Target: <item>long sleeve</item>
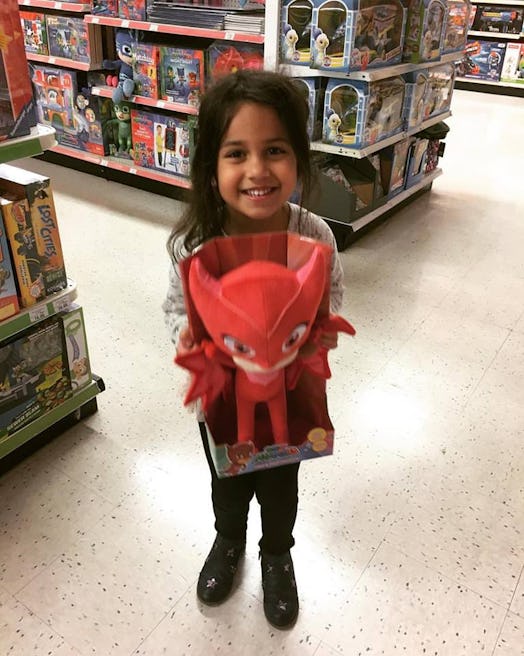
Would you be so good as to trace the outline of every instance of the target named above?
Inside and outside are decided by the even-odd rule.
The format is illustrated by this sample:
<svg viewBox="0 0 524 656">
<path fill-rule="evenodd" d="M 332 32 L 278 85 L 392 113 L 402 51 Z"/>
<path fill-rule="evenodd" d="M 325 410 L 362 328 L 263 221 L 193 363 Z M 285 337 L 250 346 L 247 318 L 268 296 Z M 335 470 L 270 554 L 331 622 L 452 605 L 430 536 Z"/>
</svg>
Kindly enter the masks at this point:
<svg viewBox="0 0 524 656">
<path fill-rule="evenodd" d="M 165 323 L 169 330 L 172 341 L 176 346 L 181 330 L 188 326 L 188 319 L 186 310 L 182 283 L 177 266 L 172 264 L 169 271 L 169 278 L 167 294 L 162 306 L 164 313 Z"/>
</svg>

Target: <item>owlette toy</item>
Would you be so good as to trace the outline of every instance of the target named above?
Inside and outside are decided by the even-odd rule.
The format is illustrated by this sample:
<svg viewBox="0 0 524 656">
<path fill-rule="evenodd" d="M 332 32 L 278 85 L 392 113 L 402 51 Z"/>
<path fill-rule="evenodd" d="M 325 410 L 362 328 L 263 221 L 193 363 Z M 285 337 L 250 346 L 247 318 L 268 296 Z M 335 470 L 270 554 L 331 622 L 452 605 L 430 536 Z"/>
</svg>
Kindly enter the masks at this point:
<svg viewBox="0 0 524 656">
<path fill-rule="evenodd" d="M 253 458 L 262 457 L 263 467 L 274 466 L 270 454 L 293 447 L 294 461 L 311 456 L 312 435 L 323 434 L 322 449 L 327 449 L 333 433 L 325 405 L 325 380 L 330 377 L 326 349 L 321 346 L 322 333 L 343 332 L 354 334 L 353 326 L 340 317 L 329 314 L 329 284 L 330 248 L 323 244 L 285 233 L 216 239 L 218 251 L 212 252 L 215 244 L 209 242 L 181 265 L 191 326 L 197 347 L 176 357 L 175 362 L 192 372 L 192 383 L 185 399 L 188 403 L 200 398 L 215 442 L 227 442 L 226 454 L 234 443 L 250 445 Z M 301 348 L 308 342 L 313 342 L 312 355 L 302 357 Z M 239 473 L 229 460 L 225 475 Z M 286 256 L 287 240 L 295 247 Z M 251 461 L 241 471 L 257 468 Z M 227 433 L 224 440 L 218 435 L 221 431 Z"/>
<path fill-rule="evenodd" d="M 113 103 L 120 103 L 122 100 L 130 98 L 134 92 L 135 84 L 133 77 L 133 63 L 134 51 L 136 40 L 129 30 L 121 29 L 117 29 L 115 37 L 115 42 L 118 59 L 113 61 L 109 60 L 104 60 L 103 67 L 109 70 L 114 70 L 118 72 L 118 77 L 114 76 L 108 76 L 107 80 L 108 86 L 115 86 L 112 96 Z"/>
</svg>

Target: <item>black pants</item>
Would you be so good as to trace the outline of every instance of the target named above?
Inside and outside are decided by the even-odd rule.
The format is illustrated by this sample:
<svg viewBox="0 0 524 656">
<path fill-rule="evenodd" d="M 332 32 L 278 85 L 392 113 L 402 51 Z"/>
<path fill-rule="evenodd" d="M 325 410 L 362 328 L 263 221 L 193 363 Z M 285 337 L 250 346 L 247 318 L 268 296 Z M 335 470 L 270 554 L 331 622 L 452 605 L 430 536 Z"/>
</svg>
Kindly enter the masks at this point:
<svg viewBox="0 0 524 656">
<path fill-rule="evenodd" d="M 218 478 L 210 452 L 205 424 L 199 421 L 200 431 L 212 479 L 212 500 L 215 517 L 215 530 L 224 537 L 235 540 L 244 540 L 246 535 L 248 513 L 250 502 L 255 494 L 261 509 L 262 537 L 259 543 L 260 549 L 266 553 L 277 555 L 285 553 L 294 545 L 293 530 L 297 514 L 298 496 L 298 477 L 299 463 L 290 464 L 225 478 Z"/>
</svg>

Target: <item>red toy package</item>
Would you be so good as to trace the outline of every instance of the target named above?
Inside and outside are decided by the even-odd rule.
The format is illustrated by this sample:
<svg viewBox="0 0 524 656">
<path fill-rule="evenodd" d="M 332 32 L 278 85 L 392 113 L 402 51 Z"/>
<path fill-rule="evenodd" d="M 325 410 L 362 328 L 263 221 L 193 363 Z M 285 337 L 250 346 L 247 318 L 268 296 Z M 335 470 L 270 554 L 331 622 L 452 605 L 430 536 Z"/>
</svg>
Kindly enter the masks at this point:
<svg viewBox="0 0 524 656">
<path fill-rule="evenodd" d="M 201 399 L 207 426 L 211 451 L 219 478 L 332 454 L 334 433 L 327 409 L 326 380 L 330 375 L 326 349 L 320 345 L 321 335 L 326 332 L 356 332 L 344 318 L 329 313 L 329 297 L 331 248 L 325 244 L 290 233 L 268 233 L 257 235 L 218 238 L 210 241 L 180 264 L 190 326 L 197 347 L 186 353 L 177 355 L 175 362 L 192 372 L 192 381 L 185 403 Z"/>
<path fill-rule="evenodd" d="M 17 0 L 1 0 L 0 5 L 0 141 L 9 138 L 27 135 L 36 122 L 32 89 L 28 68 Z"/>
</svg>

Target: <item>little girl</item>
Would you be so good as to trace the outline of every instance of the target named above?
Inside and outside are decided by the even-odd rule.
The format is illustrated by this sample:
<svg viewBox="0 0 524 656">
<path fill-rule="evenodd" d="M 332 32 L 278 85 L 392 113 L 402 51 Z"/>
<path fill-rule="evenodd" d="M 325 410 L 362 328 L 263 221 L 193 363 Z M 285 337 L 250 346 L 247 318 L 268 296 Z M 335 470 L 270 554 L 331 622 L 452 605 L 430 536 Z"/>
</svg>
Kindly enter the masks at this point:
<svg viewBox="0 0 524 656">
<path fill-rule="evenodd" d="M 343 274 L 332 232 L 324 220 L 288 201 L 298 185 L 304 195 L 309 191 L 311 179 L 309 142 L 307 132 L 308 107 L 302 95 L 291 80 L 278 74 L 265 71 L 239 71 L 221 80 L 205 92 L 199 112 L 198 140 L 192 164 L 192 194 L 188 209 L 173 230 L 168 242 L 168 248 L 174 263 L 170 272 L 168 293 L 163 307 L 172 338 L 179 353 L 192 348 L 193 342 L 188 326 L 181 282 L 176 264 L 208 239 L 218 236 L 280 231 L 291 231 L 329 244 L 333 249 L 331 272 L 331 308 L 334 313 L 340 309 L 343 291 Z M 262 536 L 259 543 L 264 597 L 264 610 L 267 620 L 278 628 L 288 627 L 297 619 L 299 605 L 290 550 L 294 543 L 293 530 L 297 513 L 299 463 L 221 479 L 217 477 L 209 449 L 204 422 L 200 422 L 200 432 L 211 473 L 212 501 L 215 518 L 216 538 L 199 576 L 196 595 L 206 604 L 220 604 L 230 593 L 239 560 L 244 552 L 249 504 L 255 494 L 261 509 Z M 333 348 L 337 345 L 336 334 L 325 334 L 322 340 L 324 347 Z"/>
</svg>

